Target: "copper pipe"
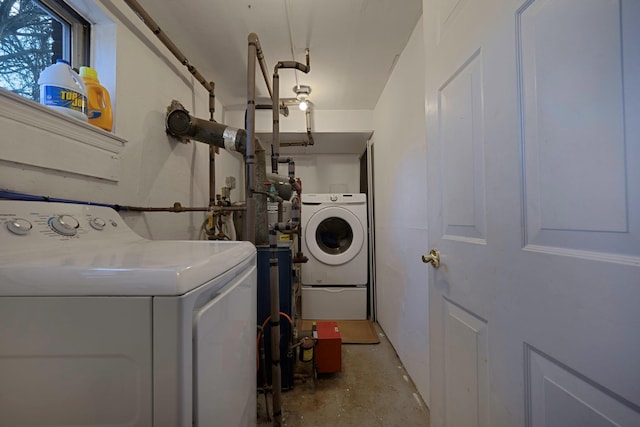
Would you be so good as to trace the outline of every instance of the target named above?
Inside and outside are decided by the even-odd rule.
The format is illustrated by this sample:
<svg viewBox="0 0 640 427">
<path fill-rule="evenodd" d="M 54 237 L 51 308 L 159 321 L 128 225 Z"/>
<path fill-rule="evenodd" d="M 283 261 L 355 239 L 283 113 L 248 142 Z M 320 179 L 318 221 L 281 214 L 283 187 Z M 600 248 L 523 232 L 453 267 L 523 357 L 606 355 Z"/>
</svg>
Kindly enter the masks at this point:
<svg viewBox="0 0 640 427">
<path fill-rule="evenodd" d="M 245 150 L 245 193 L 247 212 L 243 234 L 245 239 L 255 244 L 255 206 L 253 194 L 253 176 L 255 164 L 254 142 L 255 138 L 255 98 L 256 94 L 255 77 L 255 70 L 258 48 L 261 50 L 258 38 L 254 32 L 248 35 L 248 59 L 247 82 L 247 105 L 245 123 L 245 128 L 247 132 L 247 140 Z"/>
<path fill-rule="evenodd" d="M 126 211 L 149 212 L 170 212 L 174 213 L 191 212 L 201 211 L 206 212 L 213 211 L 214 214 L 221 214 L 225 212 L 241 211 L 245 211 L 246 207 L 234 206 L 230 206 L 228 207 L 224 206 L 202 207 L 184 207 L 178 201 L 171 207 L 148 207 L 126 206 L 119 206 L 120 210 Z"/>
<path fill-rule="evenodd" d="M 158 25 L 140 4 L 135 0 L 124 0 L 127 5 L 134 11 L 147 26 L 178 60 L 182 65 L 186 66 L 188 70 L 196 79 L 210 94 L 210 102 L 209 104 L 211 119 L 213 119 L 213 115 L 212 102 L 215 102 L 213 96 L 214 90 L 214 86 L 213 82 L 208 82 L 196 68 L 196 67 L 192 65 L 186 57 L 172 41 L 168 36 Z"/>
</svg>

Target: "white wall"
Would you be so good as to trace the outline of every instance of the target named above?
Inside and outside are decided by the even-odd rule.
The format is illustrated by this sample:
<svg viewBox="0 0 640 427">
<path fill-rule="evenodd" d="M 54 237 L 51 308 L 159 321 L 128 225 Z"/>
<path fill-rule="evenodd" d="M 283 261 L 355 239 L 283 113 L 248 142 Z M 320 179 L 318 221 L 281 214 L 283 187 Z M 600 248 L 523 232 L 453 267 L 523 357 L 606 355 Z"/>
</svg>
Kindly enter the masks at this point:
<svg viewBox="0 0 640 427">
<path fill-rule="evenodd" d="M 313 109 L 311 113 L 311 123 L 313 132 L 353 132 L 370 131 L 372 128 L 372 111 L 368 110 L 323 110 Z M 291 107 L 289 117 L 280 116 L 280 132 L 306 132 L 306 119 L 305 114 L 296 107 Z M 271 110 L 257 110 L 255 120 L 256 132 L 265 132 L 270 133 L 272 130 L 272 114 Z M 227 111 L 225 117 L 228 125 L 238 127 L 244 127 L 244 110 L 239 110 L 235 109 Z"/>
<path fill-rule="evenodd" d="M 165 134 L 164 123 L 166 109 L 172 99 L 180 100 L 193 115 L 208 119 L 208 94 L 189 74 L 124 3 L 110 0 L 98 1 L 101 10 L 93 13 L 92 21 L 100 23 L 94 34 L 102 38 L 93 43 L 94 53 L 92 63 L 98 70 L 101 81 L 110 91 L 114 100 L 115 134 L 127 140 L 119 154 L 111 156 L 108 160 L 119 168 L 119 178 L 115 180 L 97 178 L 58 166 L 71 152 L 68 142 L 50 138 L 51 145 L 46 147 L 46 153 L 37 152 L 27 141 L 48 138 L 42 131 L 5 118 L 2 122 L 3 139 L 19 138 L 26 141 L 11 158 L 45 156 L 48 162 L 46 166 L 7 161 L 8 156 L 0 155 L 0 188 L 48 196 L 114 204 L 146 206 L 170 206 L 178 200 L 185 206 L 206 206 L 208 202 L 208 146 L 198 142 L 184 144 L 174 141 Z M 141 235 L 156 239 L 196 239 L 204 214 L 130 213 L 124 215 L 127 222 Z M 243 171 L 240 156 L 222 152 L 217 158 L 217 190 L 224 185 L 224 176 L 236 175 L 239 189 L 243 187 Z M 217 99 L 216 120 L 223 121 L 222 104 Z M 82 8 L 90 8 L 91 2 L 76 0 Z M 241 196 L 236 189 L 232 195 L 235 201 Z M 73 135 L 74 127 L 72 123 L 68 131 Z M 92 164 L 97 170 L 104 165 Z"/>
<path fill-rule="evenodd" d="M 296 176 L 302 180 L 303 193 L 360 193 L 359 185 L 360 171 L 359 155 L 353 154 L 321 154 L 311 155 L 295 154 L 297 155 L 286 155 L 294 159 L 295 165 Z M 279 165 L 279 174 L 287 176 L 287 165 Z"/>
<path fill-rule="evenodd" d="M 375 212 L 377 310 L 377 318 L 404 364 L 425 401 L 429 403 L 428 370 L 428 288 L 426 268 L 419 256 L 427 251 L 426 184 L 426 141 L 424 101 L 424 74 L 425 62 L 423 44 L 422 18 L 419 20 L 408 43 L 399 59 L 374 111 L 374 130 L 373 141 Z"/>
</svg>

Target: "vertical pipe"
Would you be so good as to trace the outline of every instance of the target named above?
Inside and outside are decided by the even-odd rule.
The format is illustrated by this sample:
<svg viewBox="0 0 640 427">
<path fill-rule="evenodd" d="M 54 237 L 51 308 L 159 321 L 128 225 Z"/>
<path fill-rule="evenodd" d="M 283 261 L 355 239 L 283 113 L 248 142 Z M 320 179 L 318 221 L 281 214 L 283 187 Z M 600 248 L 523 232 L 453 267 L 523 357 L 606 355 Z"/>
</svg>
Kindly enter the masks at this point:
<svg viewBox="0 0 640 427">
<path fill-rule="evenodd" d="M 209 91 L 209 103 L 210 121 L 215 121 L 214 117 L 215 109 L 215 84 L 212 80 L 209 84 L 211 88 Z"/>
<path fill-rule="evenodd" d="M 270 298 L 271 320 L 270 318 L 271 332 L 272 376 L 273 404 L 273 426 L 281 426 L 282 420 L 281 395 L 281 376 L 280 353 L 280 320 L 279 281 L 279 277 L 277 251 L 277 232 L 276 228 L 277 224 L 271 224 L 269 227 L 270 259 Z"/>
<path fill-rule="evenodd" d="M 215 192 L 215 188 L 216 183 L 215 178 L 215 147 L 210 145 L 209 148 L 209 206 L 212 207 L 216 204 Z"/>
<path fill-rule="evenodd" d="M 288 163 L 288 175 L 289 181 L 292 186 L 296 192 L 298 192 L 296 180 L 295 182 L 295 162 L 291 158 Z"/>
<path fill-rule="evenodd" d="M 272 148 L 272 169 L 273 173 L 277 173 L 277 167 L 280 147 L 279 130 L 279 119 L 278 115 L 279 101 L 279 80 L 278 69 L 282 68 L 299 70 L 307 74 L 310 70 L 310 64 L 309 49 L 306 49 L 306 65 L 293 61 L 280 61 L 274 66 L 273 83 L 272 109 L 273 111 L 273 125 Z M 310 120 L 308 115 L 307 118 L 307 132 L 310 136 Z"/>
<path fill-rule="evenodd" d="M 272 173 L 277 174 L 278 172 L 279 144 L 279 82 L 278 67 L 276 66 L 274 70 L 273 79 L 272 115 L 273 119 L 272 140 L 272 155 L 271 157 Z"/>
<path fill-rule="evenodd" d="M 255 202 L 254 226 L 254 245 L 269 245 L 269 225 L 267 207 L 267 196 L 259 192 L 252 195 Z M 267 176 L 266 151 L 258 139 L 255 139 L 255 158 L 256 164 L 254 170 L 254 181 L 257 185 L 261 185 L 268 180 Z"/>
<path fill-rule="evenodd" d="M 306 125 L 307 138 L 308 140 L 308 145 L 314 145 L 314 142 L 313 137 L 311 131 L 311 108 L 307 108 L 306 113 L 305 111 Z"/>
<path fill-rule="evenodd" d="M 215 205 L 216 201 L 215 194 L 216 190 L 215 169 L 215 160 L 216 148 L 210 145 L 209 150 L 209 206 L 212 207 Z M 210 83 L 211 89 L 209 92 L 209 103 L 210 121 L 215 121 L 214 117 L 215 111 L 215 84 L 212 80 Z"/>
<path fill-rule="evenodd" d="M 245 127 L 247 131 L 247 135 L 245 159 L 245 194 L 247 211 L 245 224 L 244 235 L 245 239 L 255 244 L 255 205 L 253 195 L 253 171 L 255 163 L 254 151 L 255 129 L 255 95 L 256 89 L 255 85 L 256 65 L 256 51 L 257 35 L 252 32 L 248 37 L 248 62 L 247 85 L 247 117 Z"/>
</svg>

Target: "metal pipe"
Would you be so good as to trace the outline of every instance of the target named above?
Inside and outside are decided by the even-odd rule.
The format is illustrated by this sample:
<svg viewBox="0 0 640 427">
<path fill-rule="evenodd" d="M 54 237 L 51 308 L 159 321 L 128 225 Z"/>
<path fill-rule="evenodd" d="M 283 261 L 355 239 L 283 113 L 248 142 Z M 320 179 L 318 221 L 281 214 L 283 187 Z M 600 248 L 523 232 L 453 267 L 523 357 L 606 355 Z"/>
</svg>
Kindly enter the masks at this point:
<svg viewBox="0 0 640 427">
<path fill-rule="evenodd" d="M 301 189 L 298 183 L 295 178 L 295 162 L 291 158 L 288 165 L 288 172 L 289 182 L 293 189 L 300 195 Z"/>
<path fill-rule="evenodd" d="M 157 24 L 140 4 L 135 0 L 124 0 L 127 5 L 134 11 L 147 26 L 170 51 L 188 70 L 201 84 L 210 94 L 210 107 L 211 117 L 213 120 L 213 112 L 211 109 L 211 96 L 213 96 L 214 90 L 214 85 L 206 80 L 196 68 L 195 66 L 191 65 L 189 61 L 186 57 L 171 40 L 160 28 Z"/>
<path fill-rule="evenodd" d="M 208 212 L 212 211 L 214 215 L 217 214 L 221 214 L 225 212 L 246 211 L 246 207 L 234 206 L 220 206 L 196 207 L 184 207 L 178 201 L 171 207 L 148 207 L 126 206 L 119 206 L 119 210 L 126 211 L 149 212 L 171 212 L 175 213 L 203 211 Z"/>
<path fill-rule="evenodd" d="M 280 104 L 279 95 L 279 77 L 278 72 L 279 68 L 294 69 L 307 73 L 310 71 L 310 60 L 309 49 L 307 48 L 305 52 L 306 56 L 306 65 L 295 61 L 280 61 L 274 66 L 273 81 L 273 94 L 272 98 L 273 120 L 272 145 L 272 169 L 273 173 L 277 173 L 277 167 L 280 148 L 279 127 L 278 105 Z M 310 129 L 309 127 L 310 121 L 308 118 L 307 121 L 308 135 L 310 135 Z"/>
<path fill-rule="evenodd" d="M 280 347 L 280 312 L 279 289 L 279 277 L 277 251 L 277 231 L 275 225 L 269 225 L 269 232 L 270 256 L 270 301 L 271 317 L 270 321 L 271 329 L 272 378 L 273 402 L 273 426 L 282 426 L 281 382 Z"/>
<path fill-rule="evenodd" d="M 284 200 L 288 200 L 292 197 L 293 188 L 288 177 L 275 174 L 271 173 L 267 173 L 267 181 L 273 184 L 279 196 Z"/>
<path fill-rule="evenodd" d="M 267 193 L 254 188 L 253 191 L 253 197 L 255 201 L 255 205 L 254 222 L 255 220 L 254 231 L 255 235 L 254 240 L 254 245 L 267 245 L 269 242 L 268 228 L 269 226 L 267 206 Z M 256 185 L 262 185 L 268 181 L 267 175 L 266 158 L 266 151 L 258 139 L 256 139 L 256 145 L 255 152 L 256 156 L 255 177 L 255 181 Z"/>
<path fill-rule="evenodd" d="M 314 145 L 314 140 L 311 131 L 311 120 L 312 104 L 309 102 L 309 106 L 305 112 L 306 125 L 307 141 L 296 142 L 290 142 L 280 143 L 280 147 L 287 146 L 303 146 Z M 288 107 L 296 105 L 299 105 L 300 101 L 295 98 L 283 98 L 280 100 L 280 104 Z"/>
<path fill-rule="evenodd" d="M 216 181 L 215 178 L 215 149 L 213 146 L 209 146 L 209 207 L 215 206 L 216 202 L 215 191 L 216 193 L 215 186 Z"/>
<path fill-rule="evenodd" d="M 273 121 L 271 151 L 271 159 L 272 173 L 277 174 L 278 172 L 279 143 L 279 116 L 278 112 L 279 96 L 279 83 L 278 66 L 275 67 L 273 77 L 273 85 L 274 93 L 272 99 L 272 115 Z"/>
<path fill-rule="evenodd" d="M 191 116 L 187 110 L 178 101 L 174 100 L 168 108 L 168 112 L 165 120 L 165 124 L 167 133 L 179 139 L 183 142 L 187 140 L 192 139 L 210 144 L 211 145 L 229 150 L 237 151 L 242 153 L 247 143 L 247 132 L 243 129 L 234 128 L 218 122 L 208 120 L 204 120 Z"/>
<path fill-rule="evenodd" d="M 308 145 L 314 145 L 314 142 L 313 137 L 311 133 L 311 108 L 307 108 L 306 113 L 305 111 L 306 125 L 306 129 L 308 141 Z"/>
<path fill-rule="evenodd" d="M 215 109 L 215 83 L 212 81 L 209 82 L 211 89 L 209 92 L 209 103 L 210 121 L 215 121 L 214 117 Z"/>
<path fill-rule="evenodd" d="M 280 112 L 283 116 L 288 117 L 289 115 L 289 110 L 288 106 L 281 102 L 280 107 Z M 272 110 L 273 106 L 269 104 L 257 104 L 256 107 L 257 110 Z"/>
<path fill-rule="evenodd" d="M 281 142 L 280 145 L 282 147 L 292 147 L 301 146 L 305 147 L 314 144 L 311 144 L 307 141 L 292 141 L 288 142 Z"/>
<path fill-rule="evenodd" d="M 265 335 L 264 330 L 261 325 L 257 325 L 257 330 L 258 328 L 260 338 L 259 341 L 259 366 L 261 366 L 262 379 L 263 385 L 262 390 L 264 395 L 265 401 L 265 407 L 267 419 L 269 421 L 271 421 L 271 417 L 269 408 L 269 404 L 267 394 L 269 389 L 268 385 L 267 374 L 267 370 L 265 354 L 265 348 L 264 337 Z"/>
<path fill-rule="evenodd" d="M 255 95 L 256 91 L 255 80 L 255 68 L 257 59 L 257 52 L 260 47 L 258 37 L 254 32 L 248 35 L 248 61 L 247 84 L 247 104 L 245 124 L 245 128 L 247 132 L 247 139 L 245 155 L 245 196 L 247 204 L 247 217 L 245 223 L 245 229 L 243 233 L 245 239 L 255 244 L 255 205 L 253 195 L 253 176 L 255 164 L 255 157 L 253 144 L 255 139 Z"/>
<path fill-rule="evenodd" d="M 215 162 L 216 148 L 210 145 L 209 150 L 209 207 L 216 205 L 216 189 L 215 166 Z M 209 103 L 210 121 L 215 122 L 214 116 L 215 112 L 215 84 L 212 80 L 210 83 L 212 89 L 209 93 Z"/>
<path fill-rule="evenodd" d="M 211 81 L 207 81 L 197 69 L 197 68 L 190 63 L 188 59 L 166 34 L 162 31 L 158 25 L 140 4 L 135 0 L 125 0 L 125 2 L 140 18 L 182 65 L 184 65 L 194 77 L 209 93 L 209 105 L 210 121 L 214 121 L 215 105 L 215 82 Z M 210 148 L 209 177 L 209 202 L 211 206 L 215 203 L 215 149 Z"/>
<path fill-rule="evenodd" d="M 248 37 L 249 42 L 249 46 L 253 46 L 255 52 L 254 56 L 257 60 L 261 69 L 262 74 L 264 78 L 270 98 L 273 98 L 272 90 L 269 79 L 268 74 L 268 70 L 258 36 L 254 33 L 250 33 Z M 255 86 L 255 76 L 253 80 Z"/>
</svg>

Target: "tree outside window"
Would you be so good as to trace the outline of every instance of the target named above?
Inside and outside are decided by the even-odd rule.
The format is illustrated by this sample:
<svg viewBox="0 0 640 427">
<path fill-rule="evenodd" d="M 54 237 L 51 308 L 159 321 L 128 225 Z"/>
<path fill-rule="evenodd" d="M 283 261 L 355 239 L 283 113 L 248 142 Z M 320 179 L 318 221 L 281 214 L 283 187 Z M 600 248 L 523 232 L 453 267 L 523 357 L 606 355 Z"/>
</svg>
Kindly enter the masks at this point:
<svg viewBox="0 0 640 427">
<path fill-rule="evenodd" d="M 22 96 L 39 101 L 39 87 L 37 82 L 41 71 L 59 59 L 65 59 L 73 63 L 74 50 L 83 50 L 82 45 L 88 46 L 88 24 L 65 4 L 59 1 L 25 0 L 0 0 L 0 86 Z M 83 62 L 87 63 L 88 52 L 84 52 Z M 83 64 L 72 64 L 77 66 Z"/>
</svg>

